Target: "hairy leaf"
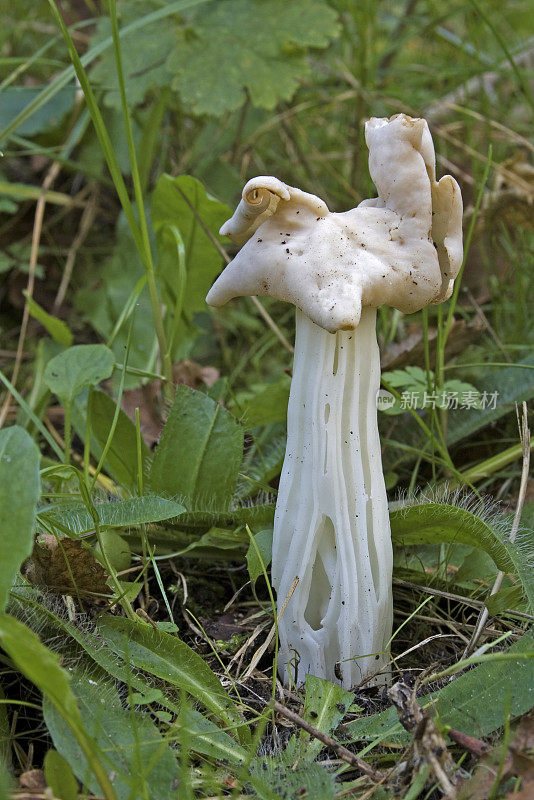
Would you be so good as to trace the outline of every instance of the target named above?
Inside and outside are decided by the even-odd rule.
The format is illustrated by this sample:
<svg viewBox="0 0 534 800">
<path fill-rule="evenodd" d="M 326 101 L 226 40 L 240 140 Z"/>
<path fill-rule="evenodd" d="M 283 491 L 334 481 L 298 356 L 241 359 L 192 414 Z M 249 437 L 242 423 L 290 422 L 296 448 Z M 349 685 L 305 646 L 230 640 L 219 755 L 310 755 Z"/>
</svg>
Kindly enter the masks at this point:
<svg viewBox="0 0 534 800">
<path fill-rule="evenodd" d="M 177 496 L 194 507 L 203 502 L 212 503 L 214 508 L 223 511 L 227 509 L 236 485 L 237 475 L 242 460 L 243 440 L 243 430 L 232 416 L 221 406 L 206 395 L 182 385 L 178 387 L 174 403 L 166 423 L 153 459 L 149 477 L 151 490 L 158 494 Z"/>
<path fill-rule="evenodd" d="M 179 503 L 156 496 L 147 495 L 142 497 L 134 497 L 126 500 L 94 505 L 102 528 L 124 528 L 157 522 L 178 516 L 186 510 L 183 506 Z M 39 512 L 39 518 L 74 537 L 94 530 L 94 521 L 84 504 L 58 504 L 51 507 L 47 507 Z"/>
<path fill-rule="evenodd" d="M 91 769 L 96 778 L 95 784 L 96 788 L 100 786 L 108 800 L 112 800 L 115 796 L 107 774 L 102 766 L 102 753 L 85 728 L 76 699 L 70 684 L 70 675 L 59 664 L 58 657 L 42 644 L 37 636 L 22 623 L 7 615 L 0 615 L 0 644 L 15 664 L 19 671 L 43 693 L 47 707 L 54 710 L 56 718 L 61 721 L 68 733 L 69 743 L 76 742 L 89 764 L 85 771 L 86 776 Z"/>
<path fill-rule="evenodd" d="M 392 538 L 394 543 L 406 546 L 445 542 L 467 544 L 478 548 L 488 553 L 500 570 L 517 574 L 530 604 L 534 609 L 534 577 L 528 561 L 532 558 L 532 549 L 525 540 L 522 547 L 507 540 L 507 533 L 502 530 L 497 522 L 487 521 L 477 514 L 458 506 L 439 503 L 424 503 L 393 511 L 390 515 Z"/>
<path fill-rule="evenodd" d="M 98 627 L 99 633 L 111 649 L 134 666 L 186 691 L 228 725 L 242 725 L 242 721 L 232 701 L 221 685 L 218 679 L 201 656 L 196 653 L 177 637 L 164 632 L 133 623 L 129 620 L 110 617 L 102 621 Z"/>
<path fill-rule="evenodd" d="M 441 724 L 447 725 L 471 736 L 480 737 L 486 736 L 505 724 L 509 713 L 513 718 L 528 712 L 534 705 L 532 687 L 534 683 L 534 659 L 524 659 L 488 662 L 479 665 L 447 684 L 439 691 L 419 698 L 420 705 L 428 708 L 431 715 L 438 716 Z M 400 725 L 396 710 L 391 708 L 386 711 L 361 718 L 346 726 L 350 732 L 351 741 L 366 740 L 389 741 L 409 741 L 409 736 Z M 528 632 L 510 647 L 508 653 L 521 655 L 534 652 L 534 633 Z"/>
<path fill-rule="evenodd" d="M 175 788 L 178 781 L 179 770 L 176 758 L 152 721 L 143 713 L 124 709 L 114 685 L 101 677 L 98 673 L 93 677 L 73 671 L 72 688 L 78 701 L 85 730 L 97 743 L 102 755 L 103 766 L 110 775 L 118 798 L 124 800 L 134 797 L 148 797 L 160 800 L 173 800 L 176 796 Z M 45 720 L 56 748 L 67 761 L 80 781 L 87 784 L 92 792 L 98 793 L 98 785 L 94 779 L 87 781 L 88 769 L 85 757 L 79 746 L 70 734 L 69 728 L 52 704 L 45 701 L 43 707 Z"/>
</svg>

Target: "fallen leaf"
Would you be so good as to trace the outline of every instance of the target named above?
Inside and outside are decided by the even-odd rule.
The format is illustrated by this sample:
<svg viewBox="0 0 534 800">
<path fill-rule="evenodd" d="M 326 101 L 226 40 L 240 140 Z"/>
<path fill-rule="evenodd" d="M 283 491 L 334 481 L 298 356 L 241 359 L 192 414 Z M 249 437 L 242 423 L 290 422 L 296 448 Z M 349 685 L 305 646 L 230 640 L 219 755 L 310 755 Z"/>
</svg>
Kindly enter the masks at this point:
<svg viewBox="0 0 534 800">
<path fill-rule="evenodd" d="M 27 561 L 24 569 L 27 579 L 34 584 L 46 587 L 49 591 L 61 594 L 93 593 L 100 594 L 110 594 L 110 588 L 107 583 L 107 574 L 104 568 L 81 540 L 74 540 L 66 537 L 59 540 L 55 537 L 47 534 L 40 537 L 39 541 L 35 545 L 31 558 Z"/>
<path fill-rule="evenodd" d="M 43 770 L 34 769 L 22 773 L 19 777 L 19 786 L 22 788 L 37 792 L 41 792 L 46 789 L 47 786 Z"/>
</svg>

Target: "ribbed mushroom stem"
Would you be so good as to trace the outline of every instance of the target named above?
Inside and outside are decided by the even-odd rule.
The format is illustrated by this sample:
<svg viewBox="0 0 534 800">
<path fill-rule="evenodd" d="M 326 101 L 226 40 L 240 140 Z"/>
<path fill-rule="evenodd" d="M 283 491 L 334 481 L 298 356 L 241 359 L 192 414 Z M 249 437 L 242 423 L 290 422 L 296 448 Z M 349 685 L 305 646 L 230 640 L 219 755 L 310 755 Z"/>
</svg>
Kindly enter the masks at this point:
<svg viewBox="0 0 534 800">
<path fill-rule="evenodd" d="M 307 672 L 350 688 L 381 669 L 389 661 L 385 648 L 391 634 L 392 618 L 391 578 L 392 551 L 386 491 L 383 477 L 377 421 L 376 395 L 379 388 L 380 366 L 376 332 L 376 309 L 364 307 L 358 328 L 330 335 L 298 310 L 293 376 L 288 411 L 288 438 L 275 515 L 272 576 L 281 607 L 297 575 L 300 580 L 279 624 L 280 646 L 279 673 L 287 683 L 288 673 L 301 684 Z M 387 681 L 387 671 L 374 681 L 380 683 Z"/>
</svg>

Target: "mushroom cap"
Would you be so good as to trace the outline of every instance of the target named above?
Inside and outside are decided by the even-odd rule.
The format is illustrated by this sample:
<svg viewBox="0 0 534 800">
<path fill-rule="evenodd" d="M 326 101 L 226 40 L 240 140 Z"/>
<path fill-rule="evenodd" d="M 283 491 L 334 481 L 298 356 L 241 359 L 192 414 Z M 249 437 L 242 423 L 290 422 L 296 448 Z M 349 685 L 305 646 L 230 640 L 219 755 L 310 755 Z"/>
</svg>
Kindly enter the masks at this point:
<svg viewBox="0 0 534 800">
<path fill-rule="evenodd" d="M 369 170 L 378 192 L 378 198 L 365 200 L 351 211 L 332 213 L 321 199 L 270 176 L 255 177 L 245 185 L 241 200 L 232 218 L 220 230 L 242 248 L 216 281 L 207 296 L 209 305 L 219 306 L 240 295 L 266 295 L 293 303 L 317 324 L 330 332 L 355 328 L 359 323 L 362 306 L 389 305 L 405 313 L 412 313 L 431 303 L 440 303 L 449 296 L 462 262 L 462 201 L 459 186 L 450 175 L 436 182 L 434 146 L 426 121 L 399 114 L 389 119 L 373 118 L 366 123 L 365 135 L 369 153 Z"/>
</svg>

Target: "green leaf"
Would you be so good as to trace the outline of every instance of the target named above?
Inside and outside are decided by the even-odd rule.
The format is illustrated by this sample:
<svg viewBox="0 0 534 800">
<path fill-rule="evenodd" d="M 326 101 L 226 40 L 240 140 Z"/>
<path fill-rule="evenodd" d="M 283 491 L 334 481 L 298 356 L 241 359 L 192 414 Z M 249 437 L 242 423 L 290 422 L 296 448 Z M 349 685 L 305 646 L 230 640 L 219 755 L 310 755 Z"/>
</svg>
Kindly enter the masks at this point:
<svg viewBox="0 0 534 800">
<path fill-rule="evenodd" d="M 188 707 L 185 714 L 180 720 L 180 729 L 183 733 L 184 739 L 192 750 L 212 758 L 233 763 L 242 763 L 246 761 L 248 756 L 246 750 L 236 743 L 232 737 L 196 710 Z"/>
<path fill-rule="evenodd" d="M 56 318 L 49 314 L 30 297 L 25 289 L 23 293 L 26 298 L 29 312 L 31 316 L 43 325 L 43 326 L 56 342 L 66 347 L 70 347 L 72 344 L 73 336 L 65 322 Z"/>
<path fill-rule="evenodd" d="M 206 708 L 214 713 L 226 724 L 231 726 L 244 725 L 232 701 L 221 685 L 219 680 L 202 658 L 178 638 L 167 633 L 134 623 L 129 620 L 108 617 L 99 624 L 98 631 L 109 647 L 119 656 L 137 668 L 149 673 L 185 691 L 197 700 Z"/>
<path fill-rule="evenodd" d="M 243 442 L 243 430 L 234 418 L 221 406 L 206 395 L 182 385 L 177 390 L 175 399 L 155 453 L 149 476 L 151 490 L 155 493 L 178 497 L 194 507 L 206 502 L 223 511 L 228 508 L 236 485 L 238 471 L 242 460 Z"/>
<path fill-rule="evenodd" d="M 178 763 L 168 744 L 149 717 L 132 709 L 128 711 L 123 708 L 117 691 L 112 683 L 104 679 L 97 673 L 93 677 L 73 671 L 72 687 L 78 701 L 84 727 L 88 734 L 97 744 L 102 755 L 102 764 L 111 778 L 117 797 L 121 800 L 129 800 L 133 797 L 143 798 L 148 797 L 160 800 L 175 800 L 179 771 Z M 83 752 L 70 734 L 68 727 L 53 705 L 45 701 L 43 705 L 44 718 L 55 746 L 59 752 L 67 761 L 78 778 L 94 793 L 98 793 L 98 785 L 94 779 L 87 780 L 88 768 Z"/>
<path fill-rule="evenodd" d="M 183 548 L 179 550 L 179 555 L 184 555 L 192 551 L 207 551 L 210 553 L 216 553 L 220 555 L 226 551 L 233 551 L 234 555 L 242 556 L 242 551 L 249 540 L 248 535 L 244 530 L 237 529 L 235 531 L 213 527 L 199 538 L 195 539 Z"/>
<path fill-rule="evenodd" d="M 114 364 L 114 355 L 105 345 L 77 345 L 68 349 L 51 359 L 46 366 L 43 379 L 53 393 L 57 395 L 63 402 L 71 405 L 78 394 L 87 386 L 94 386 L 111 375 Z"/>
<path fill-rule="evenodd" d="M 269 756 L 262 758 L 256 757 L 252 763 L 251 772 L 251 783 L 258 796 L 264 800 L 294 800 L 300 796 L 314 800 L 334 800 L 336 786 L 334 782 L 334 776 L 318 763 L 301 757 L 296 739 L 292 737 L 284 751 L 274 756 Z"/>
<path fill-rule="evenodd" d="M 306 691 L 303 718 L 321 732 L 328 735 L 337 728 L 355 698 L 353 694 L 326 680 L 307 674 L 305 684 Z M 313 760 L 319 753 L 323 747 L 322 743 L 316 739 L 310 740 L 310 735 L 301 730 L 300 737 L 301 751 L 304 758 Z"/>
<path fill-rule="evenodd" d="M 489 554 L 498 568 L 503 571 L 515 573 L 520 579 L 531 608 L 534 609 L 534 574 L 528 563 L 534 547 L 531 543 L 534 536 L 524 537 L 514 544 L 506 540 L 507 532 L 503 530 L 498 521 L 486 520 L 474 513 L 458 506 L 438 503 L 427 503 L 410 506 L 391 512 L 390 517 L 393 543 L 406 546 L 446 542 L 467 544 L 478 548 Z"/>
<path fill-rule="evenodd" d="M 125 412 L 120 409 L 112 441 L 104 462 L 104 468 L 120 485 L 132 490 L 138 487 L 137 435 L 135 425 Z M 106 443 L 116 408 L 116 404 L 110 396 L 100 391 L 93 391 L 90 400 L 90 414 L 91 432 L 93 437 L 91 450 L 99 460 Z M 142 468 L 144 473 L 151 455 L 151 451 L 141 436 L 141 456 Z M 85 430 L 78 430 L 79 435 L 85 440 Z"/>
<path fill-rule="evenodd" d="M 85 730 L 76 700 L 70 685 L 70 676 L 59 664 L 58 657 L 44 646 L 36 635 L 23 624 L 12 617 L 4 614 L 0 616 L 0 641 L 1 645 L 21 673 L 39 688 L 48 702 L 48 707 L 55 709 L 57 719 L 61 718 L 70 730 L 68 737 L 71 743 L 76 740 L 100 786 L 107 800 L 113 800 L 116 796 L 107 774 L 101 763 L 101 753 Z"/>
<path fill-rule="evenodd" d="M 165 65 L 165 61 L 176 43 L 175 24 L 157 21 L 129 34 L 121 50 L 126 91 L 130 107 L 139 105 L 151 89 L 168 85 L 170 77 Z M 92 70 L 90 78 L 104 90 L 104 104 L 120 110 L 121 104 L 114 53 L 110 50 L 106 50 Z M 117 10 L 122 28 L 160 7 L 160 4 L 151 0 L 130 0 L 130 2 L 119 5 Z M 109 19 L 105 17 L 98 20 L 96 32 L 91 41 L 92 45 L 96 45 L 111 35 L 111 29 Z"/>
<path fill-rule="evenodd" d="M 46 754 L 44 761 L 44 771 L 47 786 L 51 788 L 54 797 L 60 800 L 77 800 L 78 796 L 78 784 L 67 761 L 55 750 L 49 750 Z"/>
<path fill-rule="evenodd" d="M 168 519 L 177 517 L 185 511 L 184 505 L 158 496 L 147 495 L 142 497 L 135 497 L 125 500 L 94 505 L 102 529 L 135 527 L 140 525 L 158 522 Z M 72 536 L 78 536 L 94 530 L 95 524 L 88 510 L 83 504 L 57 504 L 50 508 L 46 507 L 39 512 L 39 518 Z"/>
<path fill-rule="evenodd" d="M 25 614 L 31 609 L 32 617 L 40 628 L 44 626 L 59 636 L 67 649 L 72 649 L 72 641 L 77 642 L 91 661 L 111 676 L 125 684 L 133 695 L 137 693 L 140 699 L 135 701 L 136 705 L 155 702 L 167 709 L 175 715 L 180 715 L 180 706 L 176 697 L 176 690 L 162 683 L 157 690 L 154 686 L 154 679 L 146 676 L 144 672 L 132 668 L 130 662 L 108 648 L 102 646 L 102 639 L 94 632 L 87 628 L 82 630 L 66 620 L 62 619 L 29 597 L 16 591 L 14 602 L 22 605 Z M 197 752 L 221 760 L 237 763 L 244 761 L 247 753 L 236 743 L 235 739 L 198 711 L 188 708 L 186 716 L 190 747 Z"/>
<path fill-rule="evenodd" d="M 261 557 L 261 562 L 257 551 L 252 542 L 249 545 L 246 556 L 248 572 L 253 585 L 263 573 L 263 569 L 268 567 L 271 561 L 272 555 L 273 530 L 271 528 L 260 531 L 253 537 Z"/>
<path fill-rule="evenodd" d="M 478 431 L 504 415 L 513 411 L 516 403 L 530 400 L 534 395 L 534 369 L 530 368 L 521 369 L 520 365 L 534 366 L 534 356 L 530 356 L 513 366 L 496 369 L 485 376 L 483 385 L 478 388 L 481 393 L 487 392 L 487 401 L 484 409 L 460 409 L 450 412 L 448 418 L 448 431 L 447 440 L 448 444 L 454 444 Z M 495 409 L 491 400 L 491 395 L 497 391 Z"/>
<path fill-rule="evenodd" d="M 309 66 L 305 51 L 307 47 L 324 48 L 339 32 L 336 12 L 323 0 L 271 0 L 268 4 L 260 0 L 225 0 L 225 2 L 212 2 L 193 16 L 193 33 L 187 29 L 167 62 L 168 70 L 175 75 L 172 86 L 180 92 L 183 102 L 197 114 L 219 115 L 228 110 L 235 110 L 243 104 L 248 91 L 253 105 L 272 110 L 279 100 L 290 101 L 301 79 L 309 74 Z"/>
<path fill-rule="evenodd" d="M 105 530 L 100 533 L 100 539 L 93 548 L 93 554 L 105 568 L 106 562 L 103 555 L 104 553 L 108 561 L 117 573 L 127 570 L 131 565 L 131 551 L 127 541 L 114 531 Z M 102 542 L 102 547 L 99 546 Z"/>
<path fill-rule="evenodd" d="M 534 659 L 519 659 L 484 663 L 457 677 L 438 692 L 420 697 L 418 701 L 423 707 L 427 707 L 432 716 L 438 715 L 441 724 L 451 727 L 478 738 L 486 736 L 504 725 L 508 714 L 514 717 L 527 713 L 534 705 L 532 687 L 534 683 Z M 361 718 L 346 726 L 350 733 L 350 741 L 369 740 L 403 742 L 411 739 L 399 723 L 397 711 L 392 707 L 386 711 Z M 534 633 L 528 632 L 510 647 L 508 653 L 524 654 L 534 651 Z"/>
<path fill-rule="evenodd" d="M 39 109 L 31 118 L 27 120 L 17 129 L 20 136 L 32 137 L 38 134 L 46 133 L 56 128 L 67 114 L 73 110 L 75 98 L 75 86 L 61 88 L 47 105 Z M 35 86 L 12 86 L 4 89 L 0 93 L 0 118 L 4 127 L 8 126 L 24 109 L 40 95 L 43 87 Z"/>
<path fill-rule="evenodd" d="M 32 553 L 36 507 L 40 494 L 40 476 L 39 472 L 40 454 L 37 447 L 27 432 L 18 425 L 0 430 L 0 612 L 5 607 L 13 580 L 24 559 Z"/>
<path fill-rule="evenodd" d="M 232 215 L 230 208 L 209 195 L 199 181 L 192 177 L 185 175 L 174 178 L 165 174 L 159 178 L 152 197 L 151 212 L 152 221 L 158 237 L 158 277 L 164 282 L 174 301 L 179 290 L 179 272 L 176 266 L 175 244 L 172 238 L 164 235 L 165 226 L 172 225 L 177 227 L 185 244 L 185 260 L 187 280 L 182 302 L 183 313 L 190 321 L 195 312 L 206 310 L 205 296 L 221 267 L 221 256 L 200 221 L 208 228 L 216 241 L 225 241 L 218 233 L 220 226 Z M 170 248 L 168 255 L 165 248 Z"/>
<path fill-rule="evenodd" d="M 424 503 L 403 508 L 391 512 L 390 517 L 392 537 L 395 544 L 407 546 L 432 543 L 442 543 L 447 542 L 468 544 L 482 549 L 490 555 L 498 568 L 506 572 L 513 571 L 514 565 L 504 542 L 484 520 L 467 510 L 457 506 L 438 503 Z"/>
<path fill-rule="evenodd" d="M 245 403 L 242 412 L 242 424 L 249 429 L 272 422 L 285 421 L 287 417 L 287 410 L 291 380 L 289 376 L 283 375 L 279 380 L 266 386 Z"/>
</svg>

